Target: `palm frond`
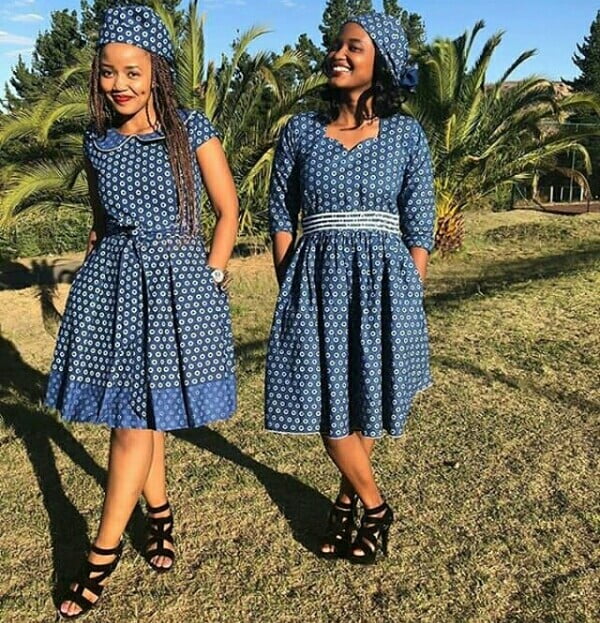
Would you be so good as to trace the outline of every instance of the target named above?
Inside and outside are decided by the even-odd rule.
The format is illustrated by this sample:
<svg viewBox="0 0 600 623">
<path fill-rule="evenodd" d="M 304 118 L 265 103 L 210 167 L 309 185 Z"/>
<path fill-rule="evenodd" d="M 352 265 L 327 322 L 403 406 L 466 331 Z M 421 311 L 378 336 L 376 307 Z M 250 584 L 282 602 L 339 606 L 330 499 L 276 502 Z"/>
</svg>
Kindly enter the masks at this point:
<svg viewBox="0 0 600 623">
<path fill-rule="evenodd" d="M 177 88 L 178 98 L 181 104 L 188 108 L 198 108 L 201 98 L 201 89 L 204 78 L 204 69 L 205 49 L 204 30 L 205 16 L 198 13 L 197 0 L 193 0 L 190 4 L 184 24 L 183 35 L 178 51 L 178 71 Z"/>
<path fill-rule="evenodd" d="M 576 94 L 558 97 L 551 82 L 536 75 L 514 83 L 505 83 L 509 76 L 534 54 L 533 50 L 522 52 L 497 82 L 487 86 L 485 79 L 490 64 L 502 39 L 502 33 L 497 33 L 485 42 L 472 67 L 468 60 L 483 24 L 479 21 L 472 30 L 453 40 L 438 38 L 420 53 L 420 80 L 416 95 L 403 109 L 422 123 L 429 140 L 436 173 L 435 181 L 438 216 L 451 216 L 473 205 L 480 205 L 483 198 L 496 191 L 499 186 L 530 180 L 541 172 L 556 170 L 558 157 L 570 151 L 578 152 L 584 171 L 590 170 L 589 155 L 580 142 L 586 135 L 599 134 L 600 129 L 594 126 L 584 128 L 562 122 L 584 111 L 599 114 L 598 97 L 590 94 Z M 572 173 L 581 182 L 585 172 Z"/>
<path fill-rule="evenodd" d="M 8 184 L 0 199 L 0 227 L 5 227 L 10 225 L 16 215 L 20 212 L 39 202 L 48 203 L 53 200 L 58 201 L 67 196 L 84 199 L 83 189 L 77 181 L 81 174 L 83 162 L 78 158 L 59 161 L 43 161 L 13 172 Z"/>
</svg>

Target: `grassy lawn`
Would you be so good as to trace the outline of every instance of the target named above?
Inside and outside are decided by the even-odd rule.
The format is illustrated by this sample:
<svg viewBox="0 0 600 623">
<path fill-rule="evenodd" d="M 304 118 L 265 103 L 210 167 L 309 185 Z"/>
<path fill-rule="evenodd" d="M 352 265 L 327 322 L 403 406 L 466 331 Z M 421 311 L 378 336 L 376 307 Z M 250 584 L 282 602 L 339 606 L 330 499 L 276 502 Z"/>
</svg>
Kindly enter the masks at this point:
<svg viewBox="0 0 600 623">
<path fill-rule="evenodd" d="M 102 607 L 85 620 L 92 622 L 373 622 L 596 622 L 600 620 L 600 496 L 598 478 L 600 388 L 600 216 L 560 217 L 528 212 L 470 215 L 465 250 L 452 258 L 433 258 L 425 303 L 429 314 L 435 386 L 419 397 L 402 440 L 383 440 L 374 456 L 383 489 L 397 512 L 389 557 L 373 568 L 356 568 L 342 561 L 327 563 L 314 556 L 337 481 L 318 438 L 273 435 L 262 431 L 263 367 L 266 339 L 276 292 L 268 256 L 236 260 L 232 303 L 238 351 L 239 411 L 231 422 L 169 438 L 171 500 L 175 509 L 179 556 L 175 572 L 165 577 L 153 575 L 139 553 L 143 538 L 143 515 L 138 508 L 128 529 L 126 553 L 102 600 Z M 54 602 L 78 567 L 98 520 L 108 441 L 107 431 L 82 425 L 65 425 L 39 406 L 54 342 L 44 328 L 53 325 L 48 303 L 51 294 L 60 309 L 69 287 L 60 285 L 54 293 L 31 288 L 0 292 L 0 413 L 0 621 L 23 623 L 53 620 Z"/>
</svg>

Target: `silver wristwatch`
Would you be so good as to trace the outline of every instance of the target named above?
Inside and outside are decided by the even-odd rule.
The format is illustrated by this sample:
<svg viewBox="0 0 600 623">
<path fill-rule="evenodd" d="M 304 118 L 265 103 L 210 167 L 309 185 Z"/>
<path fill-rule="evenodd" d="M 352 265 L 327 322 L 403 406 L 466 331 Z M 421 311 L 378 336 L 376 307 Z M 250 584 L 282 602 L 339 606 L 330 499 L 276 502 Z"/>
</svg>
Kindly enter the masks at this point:
<svg viewBox="0 0 600 623">
<path fill-rule="evenodd" d="M 223 282 L 225 278 L 225 274 L 223 270 L 215 268 L 211 270 L 211 276 L 215 284 L 219 285 L 220 286 Z"/>
</svg>

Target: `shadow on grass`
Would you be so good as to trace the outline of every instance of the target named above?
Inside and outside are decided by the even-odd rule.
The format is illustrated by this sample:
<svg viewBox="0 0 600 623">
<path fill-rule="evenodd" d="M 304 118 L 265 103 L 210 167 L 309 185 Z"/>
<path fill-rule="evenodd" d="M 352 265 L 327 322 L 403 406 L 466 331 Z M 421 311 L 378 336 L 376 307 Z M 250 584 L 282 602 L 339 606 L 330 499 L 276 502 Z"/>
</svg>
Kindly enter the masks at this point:
<svg viewBox="0 0 600 623">
<path fill-rule="evenodd" d="M 315 554 L 319 553 L 321 538 L 331 502 L 327 497 L 293 476 L 281 473 L 254 459 L 214 430 L 203 428 L 194 430 L 176 432 L 175 436 L 200 448 L 221 457 L 250 472 L 257 478 L 289 524 L 295 540 L 308 550 Z M 263 369 L 267 339 L 247 340 L 236 344 L 236 354 L 241 376 L 256 374 L 258 368 Z"/>
<path fill-rule="evenodd" d="M 526 389 L 554 402 L 562 403 L 571 408 L 580 409 L 593 413 L 600 413 L 600 403 L 588 399 L 574 392 L 566 392 L 557 391 L 547 387 L 538 386 L 529 379 L 522 381 L 496 370 L 486 370 L 466 360 L 449 357 L 433 355 L 431 360 L 435 365 L 462 371 L 474 376 L 490 381 L 497 381 L 513 389 Z"/>
<path fill-rule="evenodd" d="M 45 259 L 32 261 L 31 266 L 18 262 L 5 262 L 0 265 L 0 290 L 9 289 L 20 289 L 38 285 L 54 285 L 58 283 L 71 283 L 82 261 L 77 260 L 65 260 L 58 258 L 51 261 Z"/>
<path fill-rule="evenodd" d="M 45 391 L 46 377 L 23 361 L 18 351 L 11 342 L 0 335 L 0 369 L 10 371 L 10 377 L 3 375 L 0 384 L 1 417 L 4 423 L 22 443 L 33 470 L 48 517 L 53 561 L 53 576 L 54 580 L 53 597 L 56 604 L 81 566 L 89 544 L 86 520 L 66 494 L 57 468 L 52 444 L 56 445 L 76 465 L 104 488 L 106 480 L 106 470 L 100 467 L 79 441 L 58 421 L 35 406 Z M 144 519 L 140 508 L 136 507 L 128 528 L 128 533 L 134 546 L 141 552 L 144 535 Z"/>
<path fill-rule="evenodd" d="M 426 302 L 428 306 L 437 307 L 443 307 L 454 304 L 459 304 L 463 301 L 482 294 L 487 295 L 496 293 L 515 285 L 579 273 L 590 268 L 600 261 L 600 243 L 595 241 L 561 253 L 526 259 L 520 259 L 489 264 L 487 268 L 475 276 L 469 275 L 465 280 L 442 291 L 433 293 L 426 296 Z"/>
<path fill-rule="evenodd" d="M 290 525 L 294 539 L 308 550 L 315 554 L 319 552 L 320 540 L 331 503 L 324 495 L 291 475 L 278 472 L 251 457 L 214 430 L 204 428 L 174 433 L 178 438 L 193 444 L 202 450 L 206 450 L 229 461 L 250 472 L 256 477 Z"/>
<path fill-rule="evenodd" d="M 11 262 L 3 263 L 0 267 L 0 290 L 9 289 L 20 289 L 30 287 L 34 287 L 40 303 L 44 328 L 49 335 L 55 337 L 61 320 L 61 316 L 54 304 L 57 294 L 57 283 L 72 283 L 80 263 L 72 260 L 67 262 L 58 259 L 51 262 L 46 260 L 33 261 L 30 267 L 18 262 Z"/>
<path fill-rule="evenodd" d="M 24 361 L 13 344 L 0 334 L 0 369 L 10 371 L 10 375 L 3 375 L 0 381 L 1 419 L 21 443 L 30 462 L 48 517 L 53 563 L 53 598 L 56 605 L 69 584 L 77 574 L 89 545 L 87 521 L 65 492 L 54 454 L 53 444 L 68 456 L 71 461 L 104 488 L 106 481 L 106 470 L 98 464 L 85 448 L 61 422 L 37 406 L 45 390 L 46 377 Z M 177 437 L 220 456 L 253 473 L 261 483 L 290 524 L 296 540 L 309 550 L 316 553 L 319 545 L 318 538 L 330 504 L 327 498 L 292 476 L 280 473 L 248 456 L 219 434 L 208 428 L 177 433 Z M 127 528 L 127 533 L 134 548 L 141 553 L 144 547 L 145 521 L 141 508 L 137 505 Z M 248 351 L 254 353 L 261 348 L 261 342 L 248 346 Z"/>
<path fill-rule="evenodd" d="M 235 344 L 236 359 L 243 375 L 254 372 L 256 367 L 264 370 L 267 344 L 267 337 L 249 341 L 240 342 Z"/>
</svg>

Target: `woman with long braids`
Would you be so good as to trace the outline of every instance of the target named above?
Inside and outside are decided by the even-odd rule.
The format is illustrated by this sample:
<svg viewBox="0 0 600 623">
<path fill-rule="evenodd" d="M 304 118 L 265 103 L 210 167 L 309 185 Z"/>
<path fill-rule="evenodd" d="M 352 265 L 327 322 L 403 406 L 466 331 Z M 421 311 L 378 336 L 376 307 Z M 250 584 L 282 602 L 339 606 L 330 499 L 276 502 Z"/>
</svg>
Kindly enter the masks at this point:
<svg viewBox="0 0 600 623">
<path fill-rule="evenodd" d="M 94 220 L 89 240 L 88 255 L 73 284 L 62 323 L 49 381 L 46 403 L 60 410 L 66 420 L 107 425 L 111 430 L 108 477 L 100 525 L 84 569 L 58 608 L 61 616 L 74 619 L 96 605 L 108 576 L 114 571 L 122 552 L 122 534 L 141 493 L 145 499 L 148 513 L 148 537 L 145 554 L 150 567 L 157 572 L 170 571 L 175 559 L 173 532 L 174 522 L 166 491 L 165 460 L 165 431 L 197 427 L 232 416 L 236 401 L 232 339 L 227 296 L 224 290 L 225 270 L 237 235 L 238 205 L 232 176 L 216 132 L 202 112 L 178 109 L 174 94 L 174 51 L 165 27 L 153 10 L 141 5 L 107 9 L 100 32 L 90 83 L 91 124 L 84 137 L 84 153 Z M 208 257 L 199 234 L 199 208 L 203 184 L 218 217 Z"/>
<path fill-rule="evenodd" d="M 394 514 L 376 484 L 370 457 L 376 440 L 385 432 L 400 437 L 414 394 L 430 385 L 427 327 L 422 302 L 428 255 L 432 247 L 435 207 L 430 153 L 423 130 L 416 120 L 399 113 L 404 91 L 415 84 L 415 72 L 407 66 L 407 39 L 397 20 L 377 12 L 354 17 L 344 24 L 326 58 L 328 114 L 304 113 L 293 117 L 284 129 L 276 153 L 270 193 L 270 218 L 276 273 L 281 286 L 268 348 L 266 382 L 266 427 L 273 432 L 298 434 L 321 433 L 327 452 L 341 473 L 340 491 L 332 507 L 321 552 L 324 557 L 346 557 L 356 563 L 373 563 L 379 550 L 387 554 L 387 538 Z M 360 526 L 354 535 L 359 498 L 364 508 Z M 294 245 L 300 215 L 303 235 L 295 250 Z"/>
</svg>

